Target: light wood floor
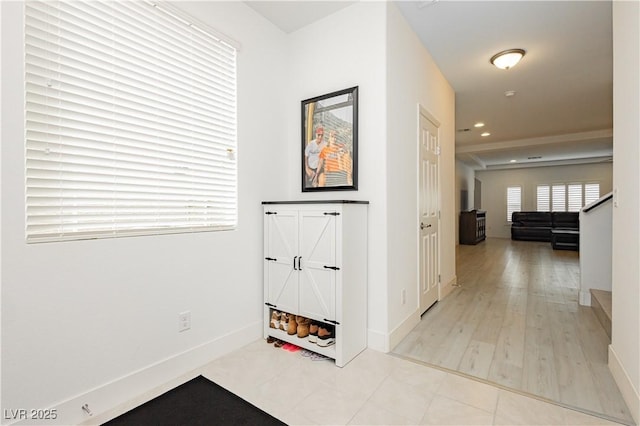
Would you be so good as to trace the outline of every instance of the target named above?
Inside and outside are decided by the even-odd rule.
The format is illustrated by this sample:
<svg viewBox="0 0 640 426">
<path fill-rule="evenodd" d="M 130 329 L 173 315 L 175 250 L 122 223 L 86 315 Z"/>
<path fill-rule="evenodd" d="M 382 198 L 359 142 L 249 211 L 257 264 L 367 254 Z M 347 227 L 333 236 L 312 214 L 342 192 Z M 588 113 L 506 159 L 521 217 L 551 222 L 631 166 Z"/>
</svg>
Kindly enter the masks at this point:
<svg viewBox="0 0 640 426">
<path fill-rule="evenodd" d="M 398 355 L 462 373 L 544 398 L 627 422 L 632 418 L 607 367 L 608 337 L 590 308 L 578 305 L 579 278 L 579 253 L 571 251 L 552 250 L 549 243 L 489 239 L 475 246 L 459 245 L 457 252 L 457 275 L 459 287 L 424 314 L 420 323 L 393 351 Z"/>
</svg>

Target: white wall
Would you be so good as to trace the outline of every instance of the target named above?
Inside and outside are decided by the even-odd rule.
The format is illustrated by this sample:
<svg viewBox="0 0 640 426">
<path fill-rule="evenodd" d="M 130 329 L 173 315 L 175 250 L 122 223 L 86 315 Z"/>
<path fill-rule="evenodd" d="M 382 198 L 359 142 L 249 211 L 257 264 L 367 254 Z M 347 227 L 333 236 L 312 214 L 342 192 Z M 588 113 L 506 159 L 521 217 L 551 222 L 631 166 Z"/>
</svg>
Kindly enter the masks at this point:
<svg viewBox="0 0 640 426">
<path fill-rule="evenodd" d="M 640 222 L 640 124 L 640 112 L 640 2 L 613 1 L 614 98 L 614 156 L 613 185 L 617 192 L 614 196 L 613 221 L 612 310 L 612 343 L 610 347 L 609 366 L 636 422 L 640 423 Z"/>
<path fill-rule="evenodd" d="M 387 159 L 386 163 L 387 213 L 388 266 L 386 295 L 389 309 L 388 346 L 392 349 L 419 321 L 418 247 L 419 235 L 418 198 L 418 134 L 419 124 L 418 105 L 422 106 L 441 123 L 439 130 L 441 150 L 439 169 L 441 198 L 440 247 L 441 251 L 440 266 L 443 286 L 455 282 L 455 241 L 457 217 L 455 210 L 454 123 L 454 92 L 394 3 L 389 2 L 387 24 Z M 407 299 L 405 305 L 401 304 L 401 292 L 406 289 Z"/>
<path fill-rule="evenodd" d="M 612 163 L 606 163 L 590 164 L 565 166 L 556 166 L 488 171 L 476 171 L 476 176 L 482 183 L 482 209 L 487 212 L 487 226 L 486 233 L 487 237 L 510 238 L 510 225 L 507 221 L 506 214 L 506 186 L 522 186 L 522 211 L 536 211 L 536 187 L 540 184 L 583 182 L 600 182 L 600 193 L 605 194 L 611 191 L 612 185 Z"/>
<path fill-rule="evenodd" d="M 385 155 L 387 151 L 385 113 L 386 98 L 385 77 L 385 5 L 381 2 L 359 2 L 289 35 L 289 51 L 288 78 L 290 90 L 287 96 L 287 131 L 289 162 L 287 187 L 290 199 L 352 199 L 369 201 L 369 257 L 368 328 L 374 336 L 387 331 L 386 281 L 387 271 L 387 219 L 385 207 L 387 203 Z M 358 191 L 302 193 L 300 186 L 300 153 L 301 147 L 300 104 L 302 100 L 354 86 L 359 86 Z M 368 344 L 382 350 L 373 337 Z"/>
<path fill-rule="evenodd" d="M 286 61 L 285 36 L 241 2 L 181 3 L 181 7 L 242 43 L 238 57 L 239 117 L 239 225 L 236 231 L 125 238 L 26 245 L 24 232 L 23 25 L 23 5 L 19 2 L 2 2 L 2 184 L 2 405 L 3 409 L 41 408 L 60 404 L 59 423 L 68 424 L 81 421 L 80 401 L 88 402 L 96 414 L 186 372 L 221 354 L 262 335 L 262 219 L 260 202 L 264 199 L 287 197 L 287 157 L 273 154 L 287 149 L 282 140 L 286 112 L 281 89 L 285 81 Z M 187 310 L 192 312 L 192 330 L 177 333 L 177 313 Z M 127 383 L 118 392 L 97 396 L 105 384 Z M 74 400 L 68 408 L 63 402 Z"/>
</svg>

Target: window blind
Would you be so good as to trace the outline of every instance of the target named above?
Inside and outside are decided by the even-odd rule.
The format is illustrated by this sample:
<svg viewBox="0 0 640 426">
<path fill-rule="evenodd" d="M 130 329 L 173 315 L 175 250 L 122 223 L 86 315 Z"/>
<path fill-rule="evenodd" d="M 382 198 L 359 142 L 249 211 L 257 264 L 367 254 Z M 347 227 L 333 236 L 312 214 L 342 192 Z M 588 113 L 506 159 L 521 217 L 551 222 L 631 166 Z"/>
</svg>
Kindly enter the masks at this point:
<svg viewBox="0 0 640 426">
<path fill-rule="evenodd" d="M 513 186 L 511 187 L 507 187 L 507 221 L 511 223 L 512 217 L 513 212 L 521 211 L 521 187 L 517 186 Z"/>
<path fill-rule="evenodd" d="M 558 185 L 552 185 L 552 211 L 566 212 L 566 187 L 563 183 Z"/>
<path fill-rule="evenodd" d="M 201 26 L 195 25 L 164 6 L 144 1 L 120 2 L 31 2 L 25 2 L 26 138 L 26 236 L 28 242 L 179 232 L 232 229 L 237 221 L 236 112 L 236 49 Z"/>
<path fill-rule="evenodd" d="M 583 184 L 567 184 L 568 204 L 568 210 L 566 211 L 573 212 L 579 212 L 583 205 L 582 203 L 583 199 L 582 194 Z"/>
<path fill-rule="evenodd" d="M 537 211 L 542 212 L 550 212 L 550 185 L 537 185 Z"/>
<path fill-rule="evenodd" d="M 584 191 L 585 201 L 584 205 L 587 205 L 599 199 L 600 197 L 600 190 L 599 183 L 593 183 L 589 184 L 584 184 Z"/>
</svg>

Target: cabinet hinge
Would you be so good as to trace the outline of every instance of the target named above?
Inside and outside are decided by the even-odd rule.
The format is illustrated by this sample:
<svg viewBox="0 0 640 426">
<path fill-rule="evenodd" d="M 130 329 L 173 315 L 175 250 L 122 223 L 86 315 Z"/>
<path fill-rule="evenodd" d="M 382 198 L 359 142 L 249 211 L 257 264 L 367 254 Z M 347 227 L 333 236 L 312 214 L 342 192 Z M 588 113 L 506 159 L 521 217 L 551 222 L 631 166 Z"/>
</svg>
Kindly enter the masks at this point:
<svg viewBox="0 0 640 426">
<path fill-rule="evenodd" d="M 271 307 L 276 308 L 274 307 L 278 307 L 276 305 L 266 302 L 265 301 L 265 305 Z"/>
<path fill-rule="evenodd" d="M 341 269 L 338 267 L 332 266 L 328 266 L 324 265 L 325 270 L 326 269 L 339 270 Z"/>
<path fill-rule="evenodd" d="M 264 213 L 267 215 L 275 215 L 278 213 L 276 212 L 268 211 Z"/>
<path fill-rule="evenodd" d="M 337 216 L 341 214 L 338 212 L 324 212 L 324 215 L 328 215 Z"/>
<path fill-rule="evenodd" d="M 265 260 L 270 261 L 277 261 L 277 259 L 275 258 L 265 257 Z"/>
<path fill-rule="evenodd" d="M 324 321 L 324 322 L 331 323 L 336 325 L 340 325 L 340 323 L 334 320 L 330 320 L 325 318 Z"/>
</svg>

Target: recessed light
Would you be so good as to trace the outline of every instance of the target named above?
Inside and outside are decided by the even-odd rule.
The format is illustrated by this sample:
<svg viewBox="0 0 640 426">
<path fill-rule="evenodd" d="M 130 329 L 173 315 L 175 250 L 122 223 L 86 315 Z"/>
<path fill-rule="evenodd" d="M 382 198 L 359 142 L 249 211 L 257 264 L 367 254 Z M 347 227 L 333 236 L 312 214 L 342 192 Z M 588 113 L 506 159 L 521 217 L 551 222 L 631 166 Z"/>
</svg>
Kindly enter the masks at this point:
<svg viewBox="0 0 640 426">
<path fill-rule="evenodd" d="M 511 162 L 509 163 L 515 163 L 518 161 L 514 159 L 513 159 L 509 161 Z"/>
<path fill-rule="evenodd" d="M 517 91 L 511 90 L 507 90 L 509 91 L 505 91 L 504 94 L 507 97 L 511 97 L 515 96 L 516 92 Z"/>
<path fill-rule="evenodd" d="M 481 134 L 482 137 L 486 137 L 491 135 L 490 134 L 489 132 L 485 132 Z"/>
<path fill-rule="evenodd" d="M 479 128 L 484 127 L 485 124 L 482 122 L 478 122 L 474 124 L 474 127 Z"/>
</svg>

